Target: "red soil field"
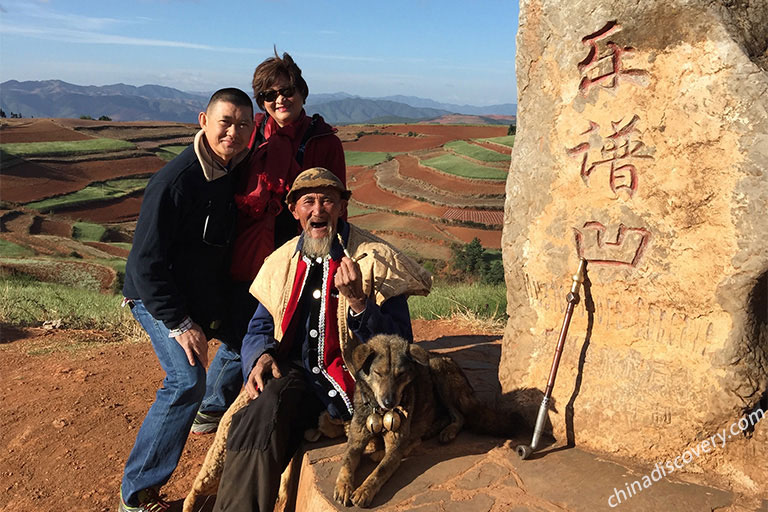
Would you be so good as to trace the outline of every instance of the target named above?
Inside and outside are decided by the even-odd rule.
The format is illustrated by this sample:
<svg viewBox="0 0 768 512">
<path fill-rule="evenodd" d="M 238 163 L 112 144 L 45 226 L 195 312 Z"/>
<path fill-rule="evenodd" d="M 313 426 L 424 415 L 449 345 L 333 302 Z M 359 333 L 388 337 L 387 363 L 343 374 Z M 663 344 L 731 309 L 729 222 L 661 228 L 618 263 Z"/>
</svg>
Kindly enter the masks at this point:
<svg viewBox="0 0 768 512">
<path fill-rule="evenodd" d="M 0 173 L 2 181 L 2 198 L 8 202 L 25 203 L 77 191 L 94 182 L 153 173 L 166 163 L 162 160 L 153 156 L 131 158 L 74 162 L 60 161 L 43 163 L 23 162 L 8 168 L 4 167 Z"/>
<path fill-rule="evenodd" d="M 96 203 L 87 206 L 61 210 L 60 215 L 74 219 L 79 219 L 97 223 L 120 223 L 124 222 L 135 221 L 138 217 L 143 194 L 129 196 L 113 201 L 108 201 Z"/>
<path fill-rule="evenodd" d="M 514 116 L 488 115 L 479 116 L 481 115 L 456 114 L 448 114 L 436 119 L 424 122 L 432 124 L 434 123 L 441 124 L 485 124 L 487 118 L 496 119 L 502 119 L 508 123 L 506 124 L 511 124 L 514 119 Z"/>
<path fill-rule="evenodd" d="M 379 152 L 406 152 L 426 149 L 438 147 L 451 140 L 447 137 L 429 135 L 413 137 L 394 135 L 366 135 L 355 141 L 343 143 L 344 149 L 348 151 Z"/>
<path fill-rule="evenodd" d="M 415 213 L 440 218 L 448 208 L 435 206 L 430 204 L 421 202 L 414 199 L 402 198 L 391 193 L 378 188 L 375 182 L 373 169 L 355 175 L 357 181 L 354 183 L 349 183 L 349 188 L 353 191 L 352 198 L 357 202 L 382 208 Z"/>
<path fill-rule="evenodd" d="M 72 141 L 92 139 L 92 137 L 62 126 L 49 119 L 15 119 L 11 120 L 4 120 L 0 133 L 0 143 L 15 143 L 38 142 L 63 141 Z"/>
<path fill-rule="evenodd" d="M 134 128 L 156 128 L 160 126 L 178 127 L 178 126 L 198 128 L 200 127 L 193 123 L 185 123 L 169 121 L 111 121 L 85 120 L 77 118 L 61 118 L 54 121 L 64 127 L 73 129 L 80 128 L 85 128 L 112 127 L 123 128 L 127 127 Z"/>
<path fill-rule="evenodd" d="M 449 247 L 451 243 L 470 243 L 476 236 L 484 247 L 494 249 L 500 248 L 501 240 L 501 230 L 486 230 L 467 227 L 451 226 L 425 219 L 382 212 L 377 212 L 352 218 L 351 222 L 375 233 L 385 238 L 384 234 L 390 234 L 400 239 L 408 240 L 408 242 L 393 243 L 400 248 L 413 247 L 415 253 L 420 255 L 435 254 L 447 254 L 446 258 L 450 257 Z M 425 246 L 420 249 L 419 244 Z"/>
<path fill-rule="evenodd" d="M 458 209 L 449 209 L 443 216 L 444 218 L 449 219 L 475 222 L 490 225 L 496 225 L 501 226 L 503 223 L 503 211 L 480 210 Z"/>
<path fill-rule="evenodd" d="M 448 236 L 431 220 L 417 217 L 393 214 L 386 212 L 375 212 L 352 218 L 351 222 L 366 229 L 376 232 L 382 232 L 382 231 L 403 233 L 407 234 L 414 235 L 421 239 L 430 239 L 433 241 L 445 243 L 457 241 L 452 237 Z"/>
<path fill-rule="evenodd" d="M 377 187 L 373 169 L 350 166 L 347 171 L 349 188 L 353 191 L 353 200 L 362 206 L 413 213 L 414 217 L 404 217 L 382 212 L 368 218 L 383 225 L 371 228 L 412 240 L 414 244 L 428 243 L 431 238 L 439 245 L 455 240 L 470 241 L 475 235 L 483 241 L 490 240 L 490 247 L 499 244 L 489 232 L 468 228 L 460 228 L 448 227 L 435 220 L 441 218 L 496 221 L 499 213 L 441 207 L 413 199 L 400 197 Z M 92 182 L 153 173 L 166 163 L 154 156 L 114 160 L 78 162 L 62 161 L 40 163 L 25 162 L 2 171 L 3 199 L 15 202 L 28 202 L 78 190 Z M 376 126 L 384 135 L 365 135 L 358 141 L 344 142 L 345 149 L 359 151 L 423 152 L 440 146 L 450 140 L 505 135 L 505 126 L 404 125 Z M 142 193 L 117 200 L 92 203 L 87 206 L 63 210 L 56 216 L 63 221 L 24 220 L 24 233 L 5 233 L 14 237 L 26 235 L 37 240 L 19 240 L 22 244 L 46 254 L 60 253 L 65 247 L 55 247 L 52 241 L 29 236 L 30 230 L 46 235 L 71 236 L 71 220 L 84 220 L 105 224 L 136 221 L 140 209 Z M 402 176 L 422 180 L 426 184 L 450 193 L 472 196 L 484 194 L 503 195 L 504 184 L 466 180 L 436 172 L 419 165 L 418 157 L 401 155 L 396 158 Z M 158 123 L 109 123 L 75 119 L 66 120 L 27 122 L 26 134 L 35 134 L 34 140 L 42 140 L 37 131 L 44 129 L 79 135 L 66 128 L 103 126 L 128 127 L 156 127 Z M 106 244 L 88 243 L 86 247 L 116 256 L 124 256 L 126 251 Z M 423 135 L 407 137 L 409 130 Z M 354 135 L 361 129 L 354 126 Z M 67 127 L 58 126 L 59 121 Z"/>
<path fill-rule="evenodd" d="M 81 176 L 90 182 L 99 181 L 104 181 L 118 178 L 142 175 L 148 175 L 154 173 L 167 163 L 163 160 L 154 156 L 139 157 L 109 160 L 86 161 L 76 162 L 55 162 L 56 167 L 71 175 Z"/>
<path fill-rule="evenodd" d="M 128 258 L 129 250 L 114 246 L 106 243 L 100 242 L 84 242 L 85 245 L 96 248 L 104 252 L 117 257 L 124 258 Z"/>
<path fill-rule="evenodd" d="M 47 238 L 43 236 L 33 235 L 23 232 L 5 232 L 0 234 L 2 239 L 33 250 L 36 254 L 58 256 L 66 256 L 68 252 L 57 240 L 61 240 L 54 237 Z"/>
<path fill-rule="evenodd" d="M 348 188 L 352 187 L 354 183 L 360 179 L 364 179 L 371 170 L 364 166 L 347 166 L 347 182 Z"/>
<path fill-rule="evenodd" d="M 365 135 L 357 140 L 351 140 L 357 135 L 350 131 L 348 126 L 342 131 L 347 138 L 343 144 L 345 150 L 354 151 L 407 152 L 440 147 L 451 140 L 501 136 L 507 134 L 507 127 L 501 126 L 437 125 L 415 124 L 379 126 L 375 129 L 385 134 L 375 134 Z M 421 136 L 412 137 L 406 136 L 410 132 L 416 133 Z M 368 129 L 361 127 L 353 127 L 359 132 Z"/>
<path fill-rule="evenodd" d="M 466 243 L 471 242 L 473 238 L 477 237 L 480 241 L 483 247 L 493 249 L 501 249 L 501 240 L 502 230 L 482 230 L 459 226 L 443 226 L 443 229 L 452 235 Z"/>
<path fill-rule="evenodd" d="M 68 222 L 38 217 L 36 217 L 32 225 L 29 229 L 29 233 L 35 235 L 35 234 L 52 235 L 68 238 L 72 236 L 72 224 Z"/>
<path fill-rule="evenodd" d="M 422 134 L 444 136 L 451 140 L 481 138 L 504 136 L 507 134 L 508 127 L 499 125 L 499 126 L 486 125 L 476 126 L 450 125 L 437 125 L 423 124 L 407 125 L 393 125 L 386 127 L 386 130 L 396 133 L 406 133 L 413 131 Z"/>
<path fill-rule="evenodd" d="M 428 259 L 448 261 L 451 257 L 451 250 L 449 244 L 434 243 L 415 236 L 410 234 L 398 232 L 388 232 L 377 232 L 376 235 L 388 242 L 400 250 L 419 259 Z"/>
<path fill-rule="evenodd" d="M 505 191 L 505 186 L 504 182 L 485 182 L 478 180 L 468 180 L 438 172 L 425 166 L 420 165 L 419 159 L 409 155 L 400 155 L 395 158 L 400 166 L 398 171 L 401 176 L 420 180 L 443 190 L 462 195 L 495 194 L 503 195 Z"/>
<path fill-rule="evenodd" d="M 29 234 L 30 229 L 34 221 L 34 216 L 29 213 L 21 212 L 17 210 L 3 210 L 0 219 L 0 231 L 5 232 L 19 232 Z"/>
</svg>

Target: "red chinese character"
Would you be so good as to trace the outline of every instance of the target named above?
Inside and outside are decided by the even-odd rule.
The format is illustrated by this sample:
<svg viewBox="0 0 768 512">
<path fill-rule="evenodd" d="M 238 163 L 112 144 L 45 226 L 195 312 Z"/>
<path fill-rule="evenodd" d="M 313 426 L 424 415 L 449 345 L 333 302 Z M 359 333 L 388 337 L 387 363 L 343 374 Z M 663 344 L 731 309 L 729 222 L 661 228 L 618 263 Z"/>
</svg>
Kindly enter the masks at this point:
<svg viewBox="0 0 768 512">
<path fill-rule="evenodd" d="M 618 85 L 620 79 L 624 78 L 644 85 L 648 75 L 646 71 L 638 69 L 624 69 L 623 56 L 628 53 L 633 52 L 634 48 L 628 46 L 622 47 L 611 41 L 605 41 L 606 50 L 601 53 L 598 42 L 621 30 L 621 26 L 615 21 L 610 21 L 600 30 L 583 38 L 582 43 L 590 48 L 585 59 L 578 64 L 578 69 L 583 76 L 578 88 L 582 95 L 586 96 L 593 85 L 599 85 L 604 88 L 615 89 Z"/>
<path fill-rule="evenodd" d="M 578 258 L 586 258 L 590 264 L 599 264 L 613 266 L 625 266 L 636 267 L 643 255 L 650 240 L 650 231 L 641 227 L 627 227 L 622 223 L 617 227 L 615 240 L 606 235 L 607 227 L 601 223 L 596 221 L 590 221 L 585 223 L 581 229 L 573 228 Z"/>
<path fill-rule="evenodd" d="M 637 133 L 636 124 L 640 118 L 635 114 L 632 119 L 624 126 L 620 127 L 621 120 L 615 122 L 611 122 L 613 133 L 603 140 L 599 158 L 590 161 L 589 152 L 592 147 L 591 143 L 587 141 L 566 150 L 571 157 L 583 154 L 580 173 L 582 179 L 588 187 L 591 174 L 601 165 L 608 165 L 610 170 L 609 184 L 612 191 L 616 194 L 621 190 L 625 190 L 632 198 L 638 186 L 637 168 L 631 160 L 638 158 L 653 158 L 641 151 L 646 147 L 642 141 L 632 140 L 632 136 Z M 595 132 L 599 133 L 599 124 L 589 120 L 589 128 L 579 135 L 589 135 Z"/>
</svg>

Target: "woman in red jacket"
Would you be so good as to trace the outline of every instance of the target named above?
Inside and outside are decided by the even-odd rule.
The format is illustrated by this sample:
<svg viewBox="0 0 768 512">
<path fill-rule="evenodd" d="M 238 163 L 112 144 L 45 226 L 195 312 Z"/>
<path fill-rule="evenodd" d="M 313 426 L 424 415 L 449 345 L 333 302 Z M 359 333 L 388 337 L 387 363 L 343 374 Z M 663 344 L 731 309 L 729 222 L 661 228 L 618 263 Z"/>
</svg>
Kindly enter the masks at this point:
<svg viewBox="0 0 768 512">
<path fill-rule="evenodd" d="M 251 150 L 247 171 L 238 178 L 235 193 L 235 200 L 238 210 L 238 226 L 233 248 L 231 271 L 233 282 L 231 309 L 232 315 L 231 327 L 235 332 L 233 339 L 241 340 L 258 303 L 247 291 L 266 257 L 278 247 L 298 234 L 300 227 L 286 207 L 284 199 L 295 178 L 301 171 L 314 167 L 322 167 L 332 171 L 346 186 L 346 169 L 342 143 L 335 134 L 336 130 L 326 123 L 319 114 L 308 117 L 303 109 L 309 90 L 300 69 L 287 52 L 280 58 L 275 50 L 275 56 L 265 60 L 255 70 L 252 83 L 256 105 L 265 113 L 255 114 L 255 127 L 250 144 Z M 243 381 L 238 347 L 232 347 L 222 344 L 209 368 L 206 394 L 192 428 L 193 433 L 205 433 L 215 431 L 222 414 L 239 393 Z"/>
</svg>

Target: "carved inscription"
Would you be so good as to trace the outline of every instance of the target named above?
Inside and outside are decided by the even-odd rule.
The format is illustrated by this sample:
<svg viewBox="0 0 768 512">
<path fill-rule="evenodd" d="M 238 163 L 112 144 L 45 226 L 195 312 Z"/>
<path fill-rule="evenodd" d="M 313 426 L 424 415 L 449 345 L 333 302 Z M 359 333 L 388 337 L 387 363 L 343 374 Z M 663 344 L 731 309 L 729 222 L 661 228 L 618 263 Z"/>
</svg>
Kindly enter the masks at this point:
<svg viewBox="0 0 768 512">
<path fill-rule="evenodd" d="M 633 337 L 681 349 L 691 354 L 704 355 L 710 347 L 713 340 L 714 324 L 705 317 L 690 316 L 680 311 L 665 309 L 652 305 L 648 305 L 642 298 L 617 300 L 610 297 L 595 297 L 594 319 L 596 326 L 602 329 L 623 331 Z M 532 307 L 548 311 L 560 311 L 564 309 L 567 286 L 562 283 L 541 283 L 526 274 L 525 279 L 529 302 Z M 588 315 L 584 307 L 577 307 L 574 312 L 576 318 L 583 319 Z M 577 345 L 584 341 L 583 334 L 571 333 L 575 336 L 572 342 Z M 560 326 L 553 324 L 551 328 L 555 330 Z"/>
<path fill-rule="evenodd" d="M 601 147 L 596 151 L 589 139 L 592 134 L 599 134 L 600 126 L 596 123 L 589 120 L 589 128 L 579 135 L 587 136 L 588 140 L 566 150 L 568 155 L 574 157 L 581 156 L 581 164 L 580 175 L 585 184 L 589 186 L 590 176 L 600 167 L 605 167 L 609 169 L 609 185 L 613 193 L 618 195 L 619 191 L 626 191 L 631 199 L 638 187 L 638 170 L 635 164 L 634 159 L 648 159 L 653 158 L 649 153 L 649 149 L 643 141 L 634 139 L 638 133 L 636 125 L 640 119 L 635 113 L 632 119 L 622 126 L 622 120 L 611 122 L 612 133 L 601 140 Z M 594 156 L 595 151 L 598 155 Z"/>
<path fill-rule="evenodd" d="M 631 118 L 623 117 L 616 121 L 611 121 L 611 133 L 602 135 L 600 124 L 588 119 L 588 128 L 579 135 L 583 140 L 573 147 L 566 147 L 566 153 L 571 157 L 581 159 L 580 176 L 585 186 L 589 187 L 592 175 L 604 168 L 610 190 L 616 195 L 624 195 L 631 200 L 637 191 L 640 183 L 640 171 L 638 164 L 641 159 L 653 159 L 652 150 L 641 139 L 638 124 L 642 119 L 636 114 L 632 114 Z M 628 67 L 626 62 L 634 51 L 632 47 L 618 44 L 610 38 L 623 29 L 616 20 L 608 22 L 599 30 L 582 38 L 582 44 L 588 48 L 587 55 L 576 66 L 581 76 L 579 91 L 585 97 L 594 86 L 603 89 L 617 89 L 623 80 L 646 86 L 650 76 L 646 70 Z M 573 227 L 577 255 L 593 264 L 636 268 L 650 240 L 650 231 L 642 226 L 630 227 L 621 222 L 614 238 L 606 235 L 606 226 L 597 220 L 590 220 L 580 227 Z"/>
<path fill-rule="evenodd" d="M 647 85 L 648 72 L 640 69 L 626 69 L 624 61 L 635 49 L 628 46 L 621 46 L 610 40 L 605 40 L 610 36 L 621 30 L 621 26 L 615 21 L 610 21 L 603 28 L 592 34 L 585 36 L 581 42 L 588 47 L 588 54 L 577 66 L 582 76 L 579 86 L 580 93 L 586 96 L 592 87 L 597 86 L 606 89 L 616 89 L 621 81 L 628 81 L 640 85 Z"/>
<path fill-rule="evenodd" d="M 650 232 L 643 228 L 636 228 L 628 227 L 623 224 L 619 225 L 615 239 L 606 236 L 606 228 L 602 223 L 595 221 L 590 221 L 585 223 L 581 229 L 574 228 L 575 241 L 579 258 L 585 258 L 592 264 L 635 267 L 643 254 L 650 238 Z"/>
<path fill-rule="evenodd" d="M 655 425 L 660 426 L 667 425 L 671 424 L 672 420 L 672 413 L 667 408 L 662 410 L 653 412 L 651 415 L 651 422 Z"/>
</svg>

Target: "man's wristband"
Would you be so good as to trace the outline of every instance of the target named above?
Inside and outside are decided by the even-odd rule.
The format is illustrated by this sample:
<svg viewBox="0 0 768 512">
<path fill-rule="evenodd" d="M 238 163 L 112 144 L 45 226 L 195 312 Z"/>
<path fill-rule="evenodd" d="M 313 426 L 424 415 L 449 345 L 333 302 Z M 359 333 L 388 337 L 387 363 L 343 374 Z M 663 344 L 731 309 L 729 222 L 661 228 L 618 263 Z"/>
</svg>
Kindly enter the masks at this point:
<svg viewBox="0 0 768 512">
<path fill-rule="evenodd" d="M 174 338 L 184 333 L 192 328 L 193 323 L 190 317 L 188 316 L 175 328 L 169 330 L 169 337 Z"/>
</svg>

